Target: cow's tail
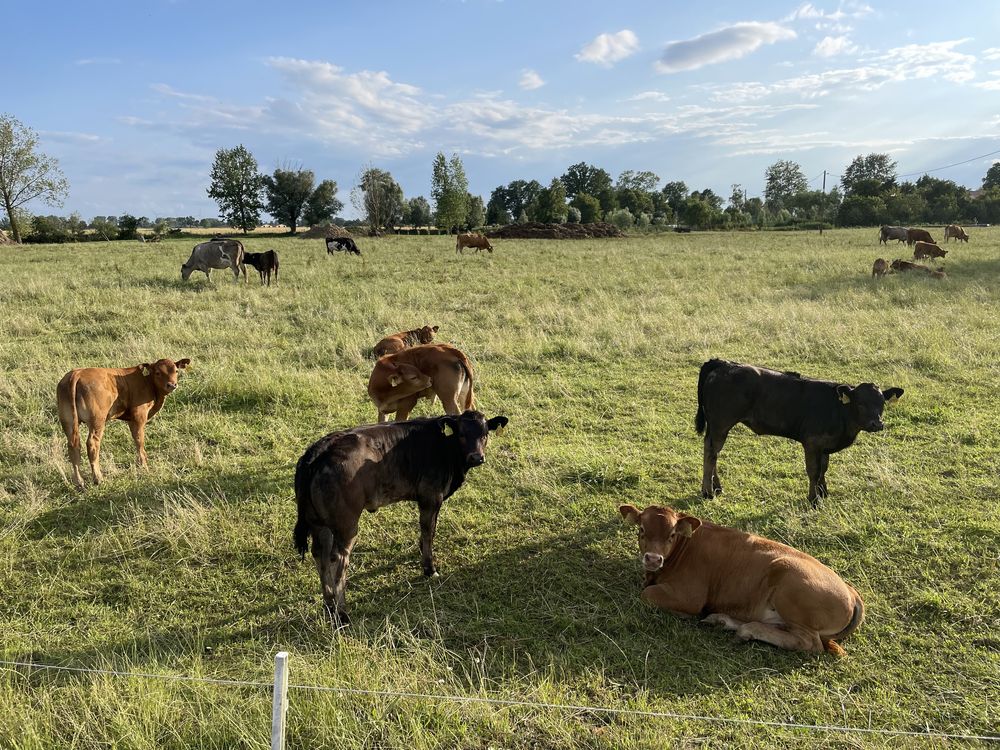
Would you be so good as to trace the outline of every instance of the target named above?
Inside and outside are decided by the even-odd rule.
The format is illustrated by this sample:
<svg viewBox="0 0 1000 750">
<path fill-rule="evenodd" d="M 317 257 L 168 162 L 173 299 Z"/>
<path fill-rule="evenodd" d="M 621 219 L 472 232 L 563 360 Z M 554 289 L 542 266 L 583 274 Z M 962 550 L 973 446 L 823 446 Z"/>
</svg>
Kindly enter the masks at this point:
<svg viewBox="0 0 1000 750">
<path fill-rule="evenodd" d="M 697 409 L 695 419 L 695 426 L 697 434 L 703 434 L 706 428 L 707 423 L 704 406 L 704 384 L 709 374 L 710 374 L 722 364 L 722 360 L 713 359 L 704 363 L 700 370 L 697 388 Z"/>
<path fill-rule="evenodd" d="M 464 410 L 471 410 L 475 408 L 474 401 L 473 380 L 473 372 L 471 364 L 465 354 L 460 350 L 456 350 L 459 362 L 465 373 L 465 376 L 468 382 L 468 388 L 466 400 L 464 406 Z"/>
<path fill-rule="evenodd" d="M 296 550 L 303 559 L 308 548 L 311 526 L 307 518 L 307 514 L 311 504 L 309 495 L 310 471 L 303 456 L 297 464 L 294 482 L 294 486 L 297 504 L 297 519 L 293 531 L 293 541 Z"/>
<path fill-rule="evenodd" d="M 79 379 L 79 372 L 72 372 L 68 385 L 68 389 L 70 405 L 71 425 L 70 433 L 68 439 L 71 448 L 75 449 L 79 449 L 81 440 L 79 424 L 79 418 L 77 404 L 77 387 Z"/>
<path fill-rule="evenodd" d="M 850 635 L 860 626 L 864 619 L 865 611 L 863 601 L 856 590 L 850 587 L 854 595 L 854 604 L 852 617 L 846 627 L 839 632 L 835 634 L 822 639 L 823 645 L 826 650 L 839 656 L 847 652 L 837 643 Z"/>
</svg>

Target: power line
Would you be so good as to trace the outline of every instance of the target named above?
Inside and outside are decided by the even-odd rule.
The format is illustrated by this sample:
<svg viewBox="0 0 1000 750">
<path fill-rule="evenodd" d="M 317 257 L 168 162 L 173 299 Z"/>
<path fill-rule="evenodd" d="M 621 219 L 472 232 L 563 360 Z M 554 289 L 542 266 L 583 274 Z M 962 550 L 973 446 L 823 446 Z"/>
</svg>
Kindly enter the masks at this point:
<svg viewBox="0 0 1000 750">
<path fill-rule="evenodd" d="M 898 175 L 899 178 L 903 178 L 913 176 L 926 174 L 943 170 L 968 163 L 991 156 L 998 154 L 1000 154 L 1000 149 L 992 152 L 978 156 L 973 157 L 965 160 L 944 166 L 920 171 L 901 175 Z"/>
</svg>

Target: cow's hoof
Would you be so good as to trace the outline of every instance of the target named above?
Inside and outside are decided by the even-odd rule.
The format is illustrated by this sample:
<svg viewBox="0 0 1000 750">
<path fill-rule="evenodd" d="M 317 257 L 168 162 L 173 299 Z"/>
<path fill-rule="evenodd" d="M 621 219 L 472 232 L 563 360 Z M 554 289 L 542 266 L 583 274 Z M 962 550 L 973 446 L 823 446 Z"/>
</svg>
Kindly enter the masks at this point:
<svg viewBox="0 0 1000 750">
<path fill-rule="evenodd" d="M 424 577 L 429 578 L 435 578 L 440 577 L 439 572 L 435 569 L 424 569 L 423 573 Z"/>
<path fill-rule="evenodd" d="M 703 499 L 712 499 L 716 496 L 714 492 L 702 489 L 701 495 Z"/>
</svg>

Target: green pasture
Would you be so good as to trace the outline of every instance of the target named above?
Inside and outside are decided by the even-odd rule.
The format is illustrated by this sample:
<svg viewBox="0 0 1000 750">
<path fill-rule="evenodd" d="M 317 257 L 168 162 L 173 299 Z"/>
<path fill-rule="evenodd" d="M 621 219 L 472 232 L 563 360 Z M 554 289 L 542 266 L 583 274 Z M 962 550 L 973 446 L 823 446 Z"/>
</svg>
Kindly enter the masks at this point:
<svg viewBox="0 0 1000 750">
<path fill-rule="evenodd" d="M 496 241 L 496 253 L 456 255 L 449 236 L 359 239 L 365 257 L 327 256 L 322 241 L 251 235 L 247 250 L 277 249 L 282 263 L 277 286 L 234 285 L 227 270 L 179 278 L 194 240 L 0 248 L 0 659 L 133 672 L 270 681 L 274 652 L 289 650 L 293 684 L 578 704 L 756 721 L 963 734 L 1000 734 L 1000 429 L 1000 229 L 973 230 L 970 244 L 950 247 L 944 281 L 920 275 L 870 278 L 874 258 L 907 257 L 906 246 L 876 247 L 876 229 L 799 233 L 700 233 L 595 241 Z M 384 334 L 428 323 L 440 325 L 440 339 L 462 348 L 476 365 L 476 402 L 487 415 L 506 414 L 511 424 L 442 512 L 435 549 L 442 576 L 429 582 L 420 573 L 416 506 L 404 502 L 363 518 L 346 591 L 354 625 L 336 634 L 323 616 L 315 568 L 292 551 L 294 463 L 310 443 L 329 431 L 372 421 L 377 413 L 366 397 L 370 347 Z M 616 508 L 623 502 L 668 505 L 797 546 L 840 572 L 865 598 L 868 619 L 839 658 L 785 652 L 649 609 L 639 599 L 640 573 L 634 529 L 622 527 Z M 288 745 L 293 748 L 955 747 L 969 742 L 452 702 L 292 689 Z M 0 748 L 267 748 L 271 697 L 265 688 L 0 667 Z M 885 416 L 887 427 L 831 458 L 828 499 L 810 508 L 801 446 L 736 428 L 719 460 L 725 495 L 700 499 L 701 442 L 693 427 L 698 367 L 714 356 L 796 370 L 807 376 L 903 387 L 907 393 Z M 162 357 L 190 357 L 194 365 L 147 430 L 148 471 L 136 470 L 127 426 L 110 424 L 103 446 L 104 485 L 75 492 L 55 407 L 55 383 L 73 366 L 132 366 Z M 418 415 L 437 413 L 441 405 L 422 402 Z"/>
</svg>

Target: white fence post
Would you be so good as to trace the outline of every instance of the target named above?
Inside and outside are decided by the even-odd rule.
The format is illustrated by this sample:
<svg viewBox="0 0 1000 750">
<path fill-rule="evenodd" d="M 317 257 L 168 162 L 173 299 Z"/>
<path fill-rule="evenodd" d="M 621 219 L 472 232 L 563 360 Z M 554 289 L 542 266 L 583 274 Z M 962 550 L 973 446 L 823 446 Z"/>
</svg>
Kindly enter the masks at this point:
<svg viewBox="0 0 1000 750">
<path fill-rule="evenodd" d="M 275 660 L 272 711 L 271 750 L 285 750 L 286 716 L 288 705 L 287 695 L 288 681 L 288 653 L 284 651 L 276 653 Z"/>
</svg>

